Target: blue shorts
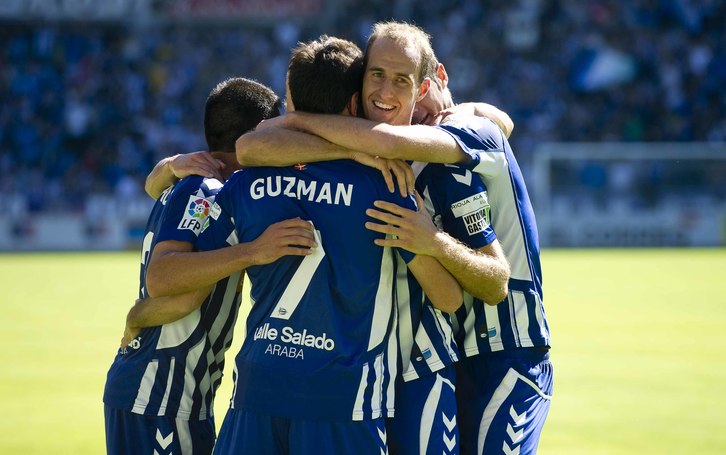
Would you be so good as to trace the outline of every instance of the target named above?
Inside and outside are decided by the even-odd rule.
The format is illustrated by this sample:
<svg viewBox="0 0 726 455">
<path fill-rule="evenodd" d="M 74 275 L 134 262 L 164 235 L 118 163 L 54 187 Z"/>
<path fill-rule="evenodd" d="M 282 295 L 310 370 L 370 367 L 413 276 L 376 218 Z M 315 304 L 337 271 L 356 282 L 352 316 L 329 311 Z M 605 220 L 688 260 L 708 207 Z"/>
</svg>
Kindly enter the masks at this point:
<svg viewBox="0 0 726 455">
<path fill-rule="evenodd" d="M 536 453 L 540 435 L 549 410 L 553 386 L 553 370 L 547 348 L 523 348 L 507 351 L 474 356 L 460 360 L 457 364 L 457 389 L 458 413 L 461 435 L 461 454 L 519 453 L 523 455 Z"/>
<path fill-rule="evenodd" d="M 360 421 L 340 421 L 306 420 L 264 415 L 242 410 L 228 409 L 213 453 L 221 455 L 238 454 L 273 455 L 369 454 L 378 455 L 386 454 L 386 432 L 383 418 Z"/>
<path fill-rule="evenodd" d="M 185 455 L 212 454 L 215 439 L 215 426 L 213 418 L 205 420 L 184 420 L 161 416 L 147 416 L 104 406 L 106 442 L 106 450 L 108 455 L 166 454 Z"/>
<path fill-rule="evenodd" d="M 407 382 L 401 379 L 396 383 L 395 417 L 386 421 L 389 440 L 390 455 L 449 454 L 459 454 L 459 429 L 457 425 L 455 386 L 455 366 L 451 365 L 435 373 Z"/>
</svg>

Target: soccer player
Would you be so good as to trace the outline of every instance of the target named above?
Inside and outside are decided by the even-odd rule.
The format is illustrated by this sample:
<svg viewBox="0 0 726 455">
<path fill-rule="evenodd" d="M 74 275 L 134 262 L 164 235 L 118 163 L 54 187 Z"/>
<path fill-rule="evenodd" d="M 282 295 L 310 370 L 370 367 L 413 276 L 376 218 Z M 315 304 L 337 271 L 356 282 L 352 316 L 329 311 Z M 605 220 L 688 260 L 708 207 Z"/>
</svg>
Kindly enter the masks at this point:
<svg viewBox="0 0 726 455">
<path fill-rule="evenodd" d="M 415 281 L 405 278 L 405 273 L 399 273 L 403 278 L 397 294 L 408 293 L 415 304 L 400 304 L 399 330 L 404 381 L 397 386 L 396 416 L 389 426 L 392 453 L 449 453 L 457 451 L 458 431 L 456 420 L 455 378 L 453 364 L 459 357 L 448 318 L 428 302 Z M 457 234 L 481 252 L 474 252 L 446 235 L 438 235 L 435 229 L 429 229 L 430 245 L 398 242 L 398 245 L 415 252 L 437 257 L 459 280 L 465 288 L 485 300 L 497 304 L 506 294 L 507 266 L 492 230 L 484 221 L 488 207 L 481 179 L 466 170 L 417 163 L 417 186 L 427 198 L 427 207 L 437 207 L 436 218 L 449 232 Z M 367 64 L 363 85 L 363 106 L 367 118 L 396 125 L 410 125 L 414 103 L 424 97 L 428 85 L 424 83 L 425 66 L 434 64 L 428 37 L 421 31 L 412 35 L 409 26 L 393 23 L 377 25 L 368 43 Z M 264 130 L 238 140 L 238 156 L 248 165 L 247 157 L 256 162 L 278 162 L 291 159 L 290 155 L 252 156 L 261 151 L 257 147 L 271 139 Z M 298 147 L 294 159 L 326 159 L 325 153 Z M 419 226 L 429 226 L 419 212 L 407 211 Z M 416 155 L 407 158 L 436 159 L 422 146 Z M 274 128 L 278 121 L 264 122 L 261 128 Z M 392 220 L 374 210 L 373 215 L 383 221 Z M 386 129 L 387 125 L 377 124 L 377 128 Z M 304 119 L 321 118 L 305 115 Z M 381 202 L 379 207 L 392 208 Z M 294 142 L 305 144 L 302 139 Z"/>
<path fill-rule="evenodd" d="M 536 223 L 524 180 L 505 134 L 489 120 L 469 115 L 449 115 L 456 111 L 448 85 L 448 75 L 431 50 L 423 48 L 422 57 L 433 56 L 431 65 L 425 65 L 426 95 L 417 104 L 416 119 L 429 123 L 448 115 L 445 123 L 433 128 L 422 126 L 389 126 L 358 119 L 319 118 L 300 114 L 285 116 L 281 124 L 316 134 L 328 141 L 351 149 L 351 153 L 370 153 L 393 159 L 423 159 L 433 162 L 459 162 L 468 170 L 481 176 L 486 188 L 483 223 L 493 227 L 511 267 L 508 295 L 500 304 L 493 306 L 484 304 L 496 303 L 473 293 L 465 299 L 465 307 L 457 314 L 458 344 L 465 358 L 457 363 L 457 391 L 459 419 L 461 430 L 462 453 L 535 453 L 543 425 L 549 409 L 552 390 L 552 367 L 549 357 L 550 335 L 542 301 L 542 279 Z M 401 105 L 394 100 L 372 92 L 370 99 L 374 111 L 391 118 L 404 114 Z M 381 242 L 390 246 L 400 246 L 429 236 L 424 229 L 409 237 Z M 442 227 L 448 231 L 447 217 L 440 207 L 434 217 L 441 216 Z M 449 269 L 460 281 L 466 291 L 468 287 L 453 270 Z M 469 179 L 465 171 L 459 178 Z M 465 235 L 459 239 L 469 243 Z"/>
<path fill-rule="evenodd" d="M 130 312 L 123 344 L 108 373 L 104 394 L 107 450 L 108 454 L 167 453 L 211 453 L 215 437 L 212 404 L 215 392 L 221 380 L 225 351 L 229 347 L 240 301 L 238 289 L 241 269 L 263 257 L 252 252 L 266 251 L 263 261 L 273 261 L 283 254 L 309 254 L 307 249 L 297 247 L 295 252 L 279 244 L 278 237 L 287 232 L 309 232 L 309 240 L 304 235 L 293 238 L 296 244 L 312 244 L 312 234 L 297 219 L 280 223 L 236 250 L 237 259 L 228 272 L 220 271 L 204 284 L 210 285 L 221 279 L 212 289 L 205 285 L 196 291 L 170 298 L 150 299 L 148 268 L 150 256 L 162 250 L 192 251 L 221 182 L 196 176 L 186 178 L 164 192 L 154 205 L 148 222 L 143 244 L 139 294 L 141 299 Z M 235 139 L 264 119 L 279 115 L 281 101 L 269 88 L 248 79 L 234 78 L 222 82 L 210 93 L 205 106 L 205 133 L 211 156 L 227 162 L 230 170 L 237 166 L 233 152 Z"/>
<path fill-rule="evenodd" d="M 384 418 L 392 409 L 396 356 L 394 286 L 396 259 L 393 249 L 377 247 L 373 242 L 385 236 L 365 228 L 366 209 L 379 199 L 415 211 L 412 200 L 389 192 L 378 171 L 349 160 L 299 164 L 284 168 L 254 168 L 235 173 L 217 196 L 209 226 L 200 235 L 200 246 L 213 248 L 253 238 L 271 222 L 293 214 L 310 221 L 316 231 L 317 246 L 312 254 L 303 259 L 287 257 L 268 265 L 248 268 L 253 305 L 247 321 L 247 336 L 236 360 L 233 399 L 219 435 L 215 453 L 289 453 L 302 454 L 341 453 L 378 454 L 386 452 Z M 355 113 L 355 92 L 360 86 L 360 49 L 346 40 L 323 37 L 294 49 L 288 71 L 289 94 L 294 108 L 320 112 Z M 433 301 L 449 311 L 460 307 L 461 290 L 455 280 L 432 258 L 400 251 L 403 261 L 423 284 Z M 411 227 L 404 221 L 392 233 L 399 234 Z M 390 215 L 396 218 L 397 208 Z"/>
</svg>

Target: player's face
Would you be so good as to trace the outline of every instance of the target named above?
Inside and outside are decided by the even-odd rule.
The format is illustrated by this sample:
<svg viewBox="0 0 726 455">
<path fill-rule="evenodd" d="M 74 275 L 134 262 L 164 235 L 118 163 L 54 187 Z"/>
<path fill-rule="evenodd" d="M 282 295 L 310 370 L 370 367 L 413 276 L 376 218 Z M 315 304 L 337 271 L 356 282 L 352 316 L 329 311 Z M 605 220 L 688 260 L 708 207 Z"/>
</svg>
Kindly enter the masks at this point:
<svg viewBox="0 0 726 455">
<path fill-rule="evenodd" d="M 366 117 L 371 120 L 396 125 L 409 125 L 415 103 L 423 97 L 421 85 L 416 82 L 415 74 L 419 58 L 416 49 L 412 47 L 405 47 L 386 37 L 379 37 L 369 49 L 368 60 L 363 82 L 362 99 L 363 106 Z"/>
<path fill-rule="evenodd" d="M 422 124 L 431 125 L 436 124 L 438 114 L 443 110 L 447 108 L 446 98 L 441 87 L 435 81 L 431 81 L 430 86 L 425 96 L 421 100 L 416 103 L 413 113 L 412 120 L 412 124 Z"/>
</svg>

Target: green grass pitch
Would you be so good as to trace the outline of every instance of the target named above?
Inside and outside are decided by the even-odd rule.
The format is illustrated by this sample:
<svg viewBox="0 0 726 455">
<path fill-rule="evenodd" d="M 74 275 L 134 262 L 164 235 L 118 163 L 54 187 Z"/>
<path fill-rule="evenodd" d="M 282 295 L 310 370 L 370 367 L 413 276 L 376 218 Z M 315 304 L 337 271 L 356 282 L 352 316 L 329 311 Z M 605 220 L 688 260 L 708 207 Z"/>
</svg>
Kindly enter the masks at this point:
<svg viewBox="0 0 726 455">
<path fill-rule="evenodd" d="M 726 454 L 726 434 L 723 423 L 726 341 L 726 249 L 594 250 L 544 250 L 543 255 L 545 305 L 553 334 L 552 358 L 555 366 L 554 400 L 538 452 L 543 455 L 589 454 Z M 4 293 L 0 323 L 0 454 L 98 454 L 104 452 L 102 392 L 106 373 L 121 337 L 125 313 L 134 301 L 138 284 L 138 254 L 71 253 L 67 254 L 0 254 L 0 272 Z M 230 373 L 226 374 L 216 405 L 217 424 L 221 424 L 230 394 Z M 242 340 L 239 335 L 227 359 L 231 358 Z"/>
</svg>

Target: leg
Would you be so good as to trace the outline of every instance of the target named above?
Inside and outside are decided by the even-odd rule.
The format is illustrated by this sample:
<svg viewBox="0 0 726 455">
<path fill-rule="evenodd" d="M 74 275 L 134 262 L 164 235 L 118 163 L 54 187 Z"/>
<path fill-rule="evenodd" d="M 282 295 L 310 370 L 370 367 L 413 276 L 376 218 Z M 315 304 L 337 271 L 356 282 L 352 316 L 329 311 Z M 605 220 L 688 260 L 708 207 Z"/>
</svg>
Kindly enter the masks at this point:
<svg viewBox="0 0 726 455">
<path fill-rule="evenodd" d="M 461 374 L 460 385 L 466 385 L 457 390 L 460 411 L 462 438 L 462 454 L 509 453 L 535 454 L 543 426 L 549 409 L 552 390 L 552 366 L 547 354 L 537 350 L 520 350 L 515 353 L 505 353 L 501 355 L 477 356 L 466 360 L 460 366 L 459 370 Z"/>
<path fill-rule="evenodd" d="M 449 454 L 459 454 L 459 429 L 457 423 L 457 415 L 455 391 L 455 369 L 452 365 L 433 374 L 408 382 L 398 382 L 396 390 L 396 416 L 387 422 L 389 433 L 389 444 L 392 455 Z"/>
</svg>

